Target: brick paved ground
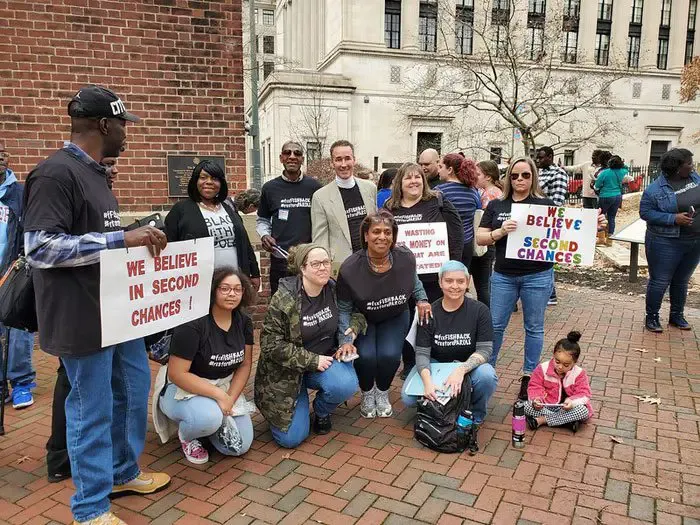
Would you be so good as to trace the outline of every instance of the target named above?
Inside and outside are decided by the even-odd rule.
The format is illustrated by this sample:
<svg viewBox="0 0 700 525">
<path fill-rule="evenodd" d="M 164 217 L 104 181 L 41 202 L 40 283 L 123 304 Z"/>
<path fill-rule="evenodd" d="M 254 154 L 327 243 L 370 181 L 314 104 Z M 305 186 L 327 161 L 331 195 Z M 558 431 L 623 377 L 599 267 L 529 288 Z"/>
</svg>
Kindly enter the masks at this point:
<svg viewBox="0 0 700 525">
<path fill-rule="evenodd" d="M 700 400 L 700 360 L 698 336 L 673 330 L 657 336 L 642 332 L 643 299 L 567 287 L 560 291 L 560 305 L 547 311 L 547 350 L 572 327 L 584 330 L 584 364 L 592 379 L 597 418 L 575 436 L 567 431 L 543 429 L 527 435 L 527 447 L 521 451 L 510 448 L 510 406 L 517 392 L 522 343 L 521 316 L 516 314 L 499 367 L 500 385 L 480 437 L 483 452 L 475 457 L 432 453 L 412 440 L 411 413 L 396 402 L 397 418 L 367 421 L 359 417 L 358 396 L 333 419 L 336 432 L 324 437 L 313 437 L 295 451 L 278 449 L 259 415 L 255 418 L 257 440 L 245 458 L 214 457 L 214 461 L 199 467 L 186 463 L 174 442 L 162 446 L 153 432 L 149 433 L 142 467 L 167 471 L 174 479 L 168 490 L 150 497 L 128 497 L 116 501 L 116 513 L 132 525 L 150 522 L 160 524 L 335 523 L 426 523 L 565 524 L 627 524 L 657 522 L 664 525 L 700 525 L 700 446 L 698 435 Z M 45 481 L 44 446 L 49 430 L 51 391 L 55 359 L 36 353 L 39 382 L 35 406 L 19 413 L 10 408 L 7 419 L 8 435 L 0 439 L 0 523 L 69 523 L 71 483 L 49 484 Z M 632 396 L 657 393 L 663 402 L 659 408 L 640 403 Z M 700 334 L 700 310 L 687 315 Z M 391 398 L 398 399 L 399 380 Z"/>
</svg>

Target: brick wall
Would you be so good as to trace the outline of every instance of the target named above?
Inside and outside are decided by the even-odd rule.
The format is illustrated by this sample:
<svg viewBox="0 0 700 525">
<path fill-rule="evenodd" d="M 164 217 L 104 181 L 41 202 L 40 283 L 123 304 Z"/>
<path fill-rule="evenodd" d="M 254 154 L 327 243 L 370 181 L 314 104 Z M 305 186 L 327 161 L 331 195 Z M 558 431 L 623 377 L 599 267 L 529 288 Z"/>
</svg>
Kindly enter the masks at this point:
<svg viewBox="0 0 700 525">
<path fill-rule="evenodd" d="M 120 176 L 114 187 L 122 209 L 126 213 L 169 209 L 174 200 L 167 197 L 166 154 L 191 151 L 201 155 L 224 155 L 232 193 L 246 187 L 244 123 L 241 0 L 192 1 L 188 0 L 24 0 L 0 1 L 0 137 L 11 154 L 11 166 L 22 179 L 34 165 L 60 146 L 69 136 L 69 119 L 66 113 L 67 103 L 80 86 L 91 82 L 110 86 L 122 97 L 128 109 L 142 117 L 142 123 L 128 126 L 128 148 L 120 160 Z"/>
</svg>

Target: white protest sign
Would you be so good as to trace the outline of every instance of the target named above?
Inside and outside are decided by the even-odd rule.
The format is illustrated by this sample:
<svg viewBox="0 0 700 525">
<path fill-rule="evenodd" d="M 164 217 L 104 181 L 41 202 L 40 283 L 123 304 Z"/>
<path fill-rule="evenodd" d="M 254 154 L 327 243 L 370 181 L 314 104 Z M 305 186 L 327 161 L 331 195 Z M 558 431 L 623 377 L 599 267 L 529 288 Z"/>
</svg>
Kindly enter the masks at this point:
<svg viewBox="0 0 700 525">
<path fill-rule="evenodd" d="M 561 264 L 587 266 L 592 265 L 594 260 L 598 210 L 538 205 L 518 204 L 513 203 L 510 218 L 518 222 L 517 230 L 507 235 L 506 258 L 556 263 Z"/>
<path fill-rule="evenodd" d="M 169 243 L 158 257 L 153 257 L 146 247 L 110 250 L 100 252 L 100 294 L 102 343 L 103 347 L 138 338 L 174 327 L 209 314 L 211 283 L 214 266 L 214 249 L 212 236 L 200 239 Z"/>
<path fill-rule="evenodd" d="M 436 223 L 414 223 L 402 224 L 398 226 L 397 245 L 402 245 L 410 249 L 416 258 L 417 268 L 417 274 L 437 273 L 443 263 L 449 260 L 448 238 L 446 222 Z"/>
</svg>

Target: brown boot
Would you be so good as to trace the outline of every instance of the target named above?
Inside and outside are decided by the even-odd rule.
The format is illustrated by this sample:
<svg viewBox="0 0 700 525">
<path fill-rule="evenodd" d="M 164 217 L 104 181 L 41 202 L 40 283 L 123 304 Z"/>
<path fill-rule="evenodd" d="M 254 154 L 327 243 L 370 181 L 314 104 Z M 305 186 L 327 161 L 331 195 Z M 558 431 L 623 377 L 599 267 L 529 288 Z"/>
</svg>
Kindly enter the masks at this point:
<svg viewBox="0 0 700 525">
<path fill-rule="evenodd" d="M 607 235 L 607 231 L 601 231 L 597 233 L 596 247 L 597 246 L 606 246 Z"/>
<path fill-rule="evenodd" d="M 607 247 L 611 247 L 613 245 L 613 241 L 610 237 L 608 233 L 606 231 L 605 240 L 605 244 Z"/>
</svg>

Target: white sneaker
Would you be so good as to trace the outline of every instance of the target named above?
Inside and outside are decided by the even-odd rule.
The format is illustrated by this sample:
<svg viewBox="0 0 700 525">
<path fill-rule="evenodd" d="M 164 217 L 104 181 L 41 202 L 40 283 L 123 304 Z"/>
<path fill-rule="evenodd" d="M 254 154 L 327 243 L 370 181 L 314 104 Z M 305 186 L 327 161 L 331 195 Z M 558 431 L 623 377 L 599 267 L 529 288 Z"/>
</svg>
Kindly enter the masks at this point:
<svg viewBox="0 0 700 525">
<path fill-rule="evenodd" d="M 389 390 L 383 391 L 379 390 L 375 385 L 375 396 L 376 412 L 378 417 L 382 417 L 384 418 L 393 416 L 393 411 L 392 406 L 389 399 Z"/>
<path fill-rule="evenodd" d="M 367 391 L 361 391 L 361 403 L 360 410 L 362 417 L 367 418 L 375 418 L 377 414 L 376 404 L 375 397 L 375 393 L 376 387 L 373 386 L 371 390 Z"/>
</svg>

